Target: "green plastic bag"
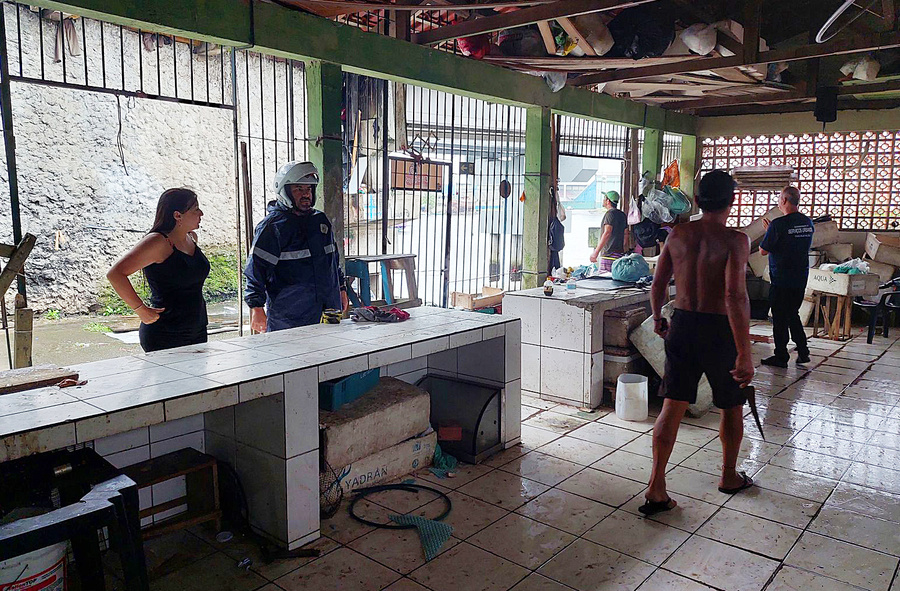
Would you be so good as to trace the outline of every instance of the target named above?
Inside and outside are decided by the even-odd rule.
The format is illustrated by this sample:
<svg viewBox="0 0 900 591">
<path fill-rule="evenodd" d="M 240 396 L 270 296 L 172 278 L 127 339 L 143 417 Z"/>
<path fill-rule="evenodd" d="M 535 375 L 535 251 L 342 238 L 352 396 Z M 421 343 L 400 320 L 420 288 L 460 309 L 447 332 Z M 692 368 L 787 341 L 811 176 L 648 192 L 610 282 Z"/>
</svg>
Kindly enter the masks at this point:
<svg viewBox="0 0 900 591">
<path fill-rule="evenodd" d="M 634 283 L 646 276 L 651 275 L 648 263 L 640 254 L 630 254 L 615 260 L 612 265 L 611 273 L 614 280 Z"/>
<path fill-rule="evenodd" d="M 690 211 L 691 207 L 691 200 L 679 189 L 678 189 L 667 186 L 663 189 L 669 197 L 668 207 L 671 213 L 675 215 L 679 215 Z"/>
</svg>

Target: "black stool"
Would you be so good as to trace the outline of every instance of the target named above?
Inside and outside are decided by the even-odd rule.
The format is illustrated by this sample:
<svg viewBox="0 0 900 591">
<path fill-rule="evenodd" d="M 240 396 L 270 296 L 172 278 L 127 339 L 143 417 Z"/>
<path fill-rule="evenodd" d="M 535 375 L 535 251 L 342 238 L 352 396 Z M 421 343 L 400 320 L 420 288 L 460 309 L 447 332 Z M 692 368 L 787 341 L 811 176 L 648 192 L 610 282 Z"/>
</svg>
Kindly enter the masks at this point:
<svg viewBox="0 0 900 591">
<path fill-rule="evenodd" d="M 51 452 L 0 464 L 0 482 L 5 483 L 0 498 L 0 508 L 4 513 L 14 508 L 33 506 L 49 507 L 57 491 L 59 508 L 38 516 L 19 519 L 0 527 L 0 560 L 7 560 L 60 542 L 71 541 L 75 561 L 83 589 L 105 591 L 105 582 L 98 531 L 105 527 L 109 535 L 109 546 L 119 554 L 126 586 L 130 590 L 149 591 L 140 529 L 138 492 L 135 482 L 119 473 L 89 447 L 71 452 Z"/>
</svg>

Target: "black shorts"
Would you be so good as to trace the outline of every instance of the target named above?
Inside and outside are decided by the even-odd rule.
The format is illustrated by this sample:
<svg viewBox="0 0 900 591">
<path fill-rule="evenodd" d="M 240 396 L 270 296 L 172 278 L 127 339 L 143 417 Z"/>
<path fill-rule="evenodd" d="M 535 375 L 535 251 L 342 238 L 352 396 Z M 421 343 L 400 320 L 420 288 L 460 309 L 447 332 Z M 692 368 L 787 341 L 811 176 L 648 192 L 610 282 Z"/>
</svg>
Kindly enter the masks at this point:
<svg viewBox="0 0 900 591">
<path fill-rule="evenodd" d="M 728 318 L 724 315 L 694 312 L 676 309 L 671 319 L 665 343 L 666 359 L 663 387 L 666 398 L 692 403 L 696 403 L 698 386 L 701 376 L 705 374 L 711 386 L 714 405 L 722 410 L 743 405 L 746 400 L 746 395 L 730 373 L 735 367 L 737 352 Z"/>
</svg>

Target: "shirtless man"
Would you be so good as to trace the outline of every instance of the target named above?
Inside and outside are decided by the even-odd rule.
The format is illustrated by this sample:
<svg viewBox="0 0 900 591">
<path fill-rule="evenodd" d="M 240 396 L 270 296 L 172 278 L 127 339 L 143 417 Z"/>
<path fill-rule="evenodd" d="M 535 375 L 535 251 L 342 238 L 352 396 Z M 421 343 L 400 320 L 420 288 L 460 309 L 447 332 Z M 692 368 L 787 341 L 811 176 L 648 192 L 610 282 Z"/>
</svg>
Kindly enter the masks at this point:
<svg viewBox="0 0 900 591">
<path fill-rule="evenodd" d="M 666 466 L 675 443 L 680 422 L 689 404 L 696 402 L 699 379 L 705 373 L 712 388 L 714 405 L 721 409 L 720 435 L 723 451 L 723 466 L 719 489 L 722 493 L 733 494 L 752 485 L 752 480 L 743 473 L 736 472 L 737 457 L 743 434 L 743 406 L 747 396 L 743 390 L 755 375 L 749 336 L 749 305 L 745 275 L 750 245 L 746 234 L 725 227 L 734 197 L 734 181 L 725 171 L 714 170 L 704 176 L 699 183 L 698 205 L 704 212 L 701 220 L 677 225 L 666 241 L 658 262 L 652 286 L 651 301 L 656 333 L 665 338 L 666 364 L 664 383 L 665 400 L 653 430 L 653 468 L 645 503 L 639 510 L 647 516 L 674 508 L 678 504 L 667 495 L 665 477 Z M 668 285 L 674 274 L 676 288 L 675 309 L 670 324 L 660 315 L 667 298 Z"/>
</svg>

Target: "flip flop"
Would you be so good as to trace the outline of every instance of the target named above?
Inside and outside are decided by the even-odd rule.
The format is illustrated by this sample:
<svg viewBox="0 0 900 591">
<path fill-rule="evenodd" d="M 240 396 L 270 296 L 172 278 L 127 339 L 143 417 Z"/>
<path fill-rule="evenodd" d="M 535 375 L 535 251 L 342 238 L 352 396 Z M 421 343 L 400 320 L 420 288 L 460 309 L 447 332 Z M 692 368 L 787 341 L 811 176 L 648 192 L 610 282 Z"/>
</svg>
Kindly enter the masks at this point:
<svg viewBox="0 0 900 591">
<path fill-rule="evenodd" d="M 663 501 L 653 501 L 647 500 L 645 504 L 638 508 L 639 512 L 646 516 L 650 516 L 673 509 L 677 506 L 670 497 Z"/>
<path fill-rule="evenodd" d="M 742 477 L 743 481 L 742 485 L 734 488 L 730 488 L 718 487 L 719 491 L 725 494 L 735 494 L 744 490 L 754 485 L 753 479 L 749 478 L 744 471 L 737 473 Z"/>
</svg>

